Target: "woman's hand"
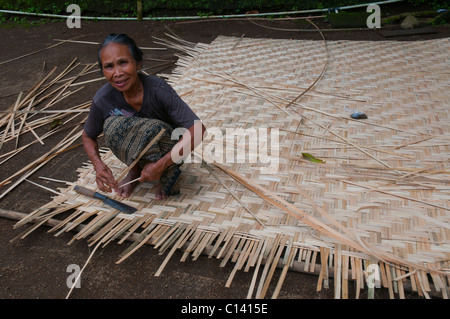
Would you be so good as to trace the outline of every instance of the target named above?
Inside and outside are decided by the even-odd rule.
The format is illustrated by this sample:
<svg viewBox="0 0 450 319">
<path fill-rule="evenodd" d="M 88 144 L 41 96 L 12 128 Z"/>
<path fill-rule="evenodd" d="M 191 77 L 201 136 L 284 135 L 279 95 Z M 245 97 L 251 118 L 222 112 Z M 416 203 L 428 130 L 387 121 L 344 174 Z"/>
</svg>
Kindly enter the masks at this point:
<svg viewBox="0 0 450 319">
<path fill-rule="evenodd" d="M 97 140 L 89 137 L 84 130 L 82 134 L 83 145 L 85 149 L 86 153 L 93 164 L 94 169 L 96 174 L 96 180 L 98 188 L 102 191 L 111 193 L 112 189 L 117 190 L 118 188 L 118 183 L 114 178 L 112 173 L 108 166 L 103 162 L 100 156 L 99 151 Z"/>
<path fill-rule="evenodd" d="M 164 170 L 165 169 L 163 165 L 162 166 L 159 160 L 158 162 L 154 163 L 150 163 L 146 164 L 141 173 L 141 177 L 139 181 L 143 182 L 146 181 L 159 181 Z"/>
<path fill-rule="evenodd" d="M 118 184 L 116 180 L 114 178 L 112 172 L 107 165 L 100 161 L 95 165 L 94 164 L 94 169 L 96 173 L 96 180 L 98 188 L 102 191 L 107 192 L 111 192 L 113 189 L 116 190 L 118 189 Z"/>
</svg>

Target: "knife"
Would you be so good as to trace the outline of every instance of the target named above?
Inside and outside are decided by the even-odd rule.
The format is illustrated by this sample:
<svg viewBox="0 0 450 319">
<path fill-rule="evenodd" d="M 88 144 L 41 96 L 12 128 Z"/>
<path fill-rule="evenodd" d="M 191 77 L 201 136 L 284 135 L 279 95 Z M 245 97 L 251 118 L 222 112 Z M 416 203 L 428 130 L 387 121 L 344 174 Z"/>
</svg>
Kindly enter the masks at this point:
<svg viewBox="0 0 450 319">
<path fill-rule="evenodd" d="M 81 194 L 99 199 L 103 201 L 106 204 L 123 212 L 128 214 L 132 214 L 137 211 L 137 209 L 128 205 L 122 203 L 118 201 L 112 199 L 93 190 L 83 187 L 84 186 L 74 185 L 74 190 Z"/>
</svg>

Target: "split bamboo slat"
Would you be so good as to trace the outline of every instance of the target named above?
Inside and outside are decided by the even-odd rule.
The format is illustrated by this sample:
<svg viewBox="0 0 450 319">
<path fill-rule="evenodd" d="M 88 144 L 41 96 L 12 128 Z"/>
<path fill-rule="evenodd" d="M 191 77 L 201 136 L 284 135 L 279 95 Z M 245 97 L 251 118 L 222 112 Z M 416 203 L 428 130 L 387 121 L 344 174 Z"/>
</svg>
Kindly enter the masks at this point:
<svg viewBox="0 0 450 319">
<path fill-rule="evenodd" d="M 79 170 L 79 180 L 64 187 L 51 203 L 37 209 L 17 224 L 42 223 L 58 214 L 66 214 L 51 231 L 57 235 L 75 228 L 82 223 L 86 225 L 71 241 L 85 239 L 97 248 L 115 241 L 122 243 L 132 235 L 137 239 L 122 253 L 117 262 L 121 263 L 146 243 L 167 256 L 155 275 L 160 276 L 177 249 L 183 251 L 181 262 L 189 258 L 196 260 L 202 253 L 221 260 L 220 266 L 234 264 L 225 286 L 231 286 L 237 271 L 254 271 L 247 296 L 251 298 L 278 298 L 288 270 L 299 264 L 303 271 L 318 274 L 317 290 L 328 289 L 332 280 L 336 298 L 350 298 L 350 281 L 354 281 L 356 299 L 364 290 L 371 299 L 379 287 L 386 289 L 391 298 L 405 298 L 406 286 L 425 298 L 435 294 L 448 299 L 450 279 L 450 163 L 449 72 L 450 39 L 408 42 L 324 41 L 237 38 L 220 36 L 210 44 L 193 44 L 169 35 L 170 40 L 158 39 L 159 43 L 180 51 L 177 67 L 171 75 L 163 75 L 203 121 L 210 134 L 182 167 L 180 195 L 157 201 L 153 193 L 154 183 L 139 183 L 131 196 L 126 200 L 107 194 L 139 209 L 136 214 L 126 215 L 75 192 L 72 185 L 95 186 L 95 175 L 91 163 L 84 163 Z M 108 150 L 102 150 L 102 158 L 117 177 L 127 168 Z M 365 112 L 369 119 L 357 120 L 349 117 L 353 111 Z M 278 278 L 274 269 L 281 265 L 282 270 Z M 274 292 L 269 289 L 271 282 L 277 283 Z M 244 135 L 234 135 L 239 129 Z"/>
</svg>

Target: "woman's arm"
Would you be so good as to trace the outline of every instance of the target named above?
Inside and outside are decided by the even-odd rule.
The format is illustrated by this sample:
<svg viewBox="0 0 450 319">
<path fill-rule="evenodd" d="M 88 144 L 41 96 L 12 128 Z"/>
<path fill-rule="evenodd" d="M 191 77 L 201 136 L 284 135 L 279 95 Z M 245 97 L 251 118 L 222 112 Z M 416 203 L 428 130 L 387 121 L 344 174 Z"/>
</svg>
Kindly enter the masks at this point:
<svg viewBox="0 0 450 319">
<path fill-rule="evenodd" d="M 203 140 L 206 131 L 205 127 L 201 121 L 197 121 L 190 127 L 189 127 L 180 140 L 172 149 L 171 151 L 166 154 L 155 163 L 148 163 L 144 168 L 141 173 L 140 181 L 154 181 L 159 180 L 164 170 L 173 164 L 179 162 L 184 158 L 188 156 Z"/>
<path fill-rule="evenodd" d="M 118 184 L 109 168 L 101 159 L 97 140 L 90 138 L 83 130 L 82 137 L 83 145 L 86 153 L 91 161 L 93 165 L 94 169 L 96 173 L 96 180 L 98 188 L 102 191 L 107 192 L 111 192 L 113 188 L 115 191 L 118 187 Z"/>
</svg>

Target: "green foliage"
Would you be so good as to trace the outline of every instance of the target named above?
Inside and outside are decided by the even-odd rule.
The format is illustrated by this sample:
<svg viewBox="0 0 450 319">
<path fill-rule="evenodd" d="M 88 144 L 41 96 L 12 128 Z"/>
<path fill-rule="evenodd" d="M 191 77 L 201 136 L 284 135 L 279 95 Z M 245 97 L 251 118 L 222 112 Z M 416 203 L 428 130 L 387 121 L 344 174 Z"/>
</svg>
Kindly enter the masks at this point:
<svg viewBox="0 0 450 319">
<path fill-rule="evenodd" d="M 142 2 L 144 15 L 168 14 L 171 15 L 174 13 L 187 14 L 185 12 L 205 14 L 223 14 L 244 13 L 251 10 L 257 10 L 261 12 L 279 11 L 302 10 L 332 8 L 356 4 L 365 4 L 368 0 L 323 0 L 319 1 L 309 0 L 304 0 L 300 1 L 296 0 L 196 0 L 192 1 L 182 0 L 141 0 Z M 69 4 L 73 3 L 79 5 L 83 15 L 88 14 L 102 16 L 108 15 L 115 16 L 132 15 L 136 13 L 137 1 L 130 1 L 108 0 L 99 1 L 81 0 L 18 0 L 14 1 L 4 0 L 0 0 L 0 8 L 2 9 L 38 13 L 67 14 L 66 9 Z"/>
<path fill-rule="evenodd" d="M 333 8 L 358 4 L 366 4 L 370 2 L 369 0 L 265 0 L 195 0 L 191 1 L 183 0 L 142 0 L 144 16 L 155 16 L 194 15 L 231 14 L 240 13 L 244 13 L 251 10 L 256 10 L 260 12 L 269 12 L 297 10 L 304 10 Z M 73 3 L 79 5 L 83 15 L 100 16 L 136 16 L 137 1 L 105 0 L 101 1 L 83 0 L 0 0 L 0 9 L 38 13 L 67 14 L 66 9 L 68 5 Z M 446 8 L 450 9 L 450 0 L 405 0 L 413 6 L 426 5 L 434 10 Z"/>
<path fill-rule="evenodd" d="M 432 11 L 426 10 L 428 11 L 413 12 L 409 12 L 396 15 L 390 16 L 386 18 L 382 19 L 382 24 L 398 24 L 402 22 L 407 16 L 411 15 L 417 18 L 434 18 L 438 16 L 439 15 L 436 11 Z"/>
<path fill-rule="evenodd" d="M 447 11 L 439 15 L 433 19 L 429 21 L 430 26 L 431 25 L 435 25 L 446 24 L 450 23 L 450 11 Z"/>
<path fill-rule="evenodd" d="M 363 12 L 348 12 L 342 11 L 344 12 L 335 13 L 333 12 L 329 14 L 329 20 L 333 28 L 362 28 L 367 26 L 367 19 L 371 13 Z"/>
<path fill-rule="evenodd" d="M 450 0 L 407 0 L 407 2 L 414 6 L 425 5 L 426 5 L 430 6 L 433 10 L 444 9 L 450 9 Z"/>
</svg>

